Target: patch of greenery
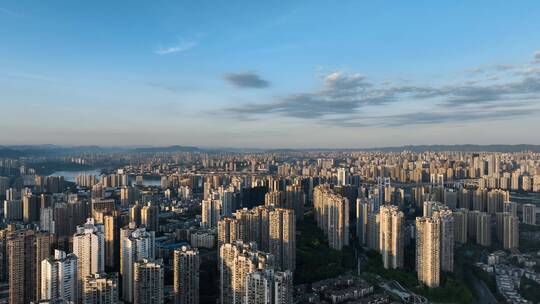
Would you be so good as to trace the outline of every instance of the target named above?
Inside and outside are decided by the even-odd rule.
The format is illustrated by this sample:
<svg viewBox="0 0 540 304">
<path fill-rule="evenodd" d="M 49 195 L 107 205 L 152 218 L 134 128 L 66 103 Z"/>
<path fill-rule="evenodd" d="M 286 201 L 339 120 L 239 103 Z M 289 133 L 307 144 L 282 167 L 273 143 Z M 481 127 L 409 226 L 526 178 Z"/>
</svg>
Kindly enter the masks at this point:
<svg viewBox="0 0 540 304">
<path fill-rule="evenodd" d="M 474 298 L 472 293 L 470 289 L 461 282 L 457 280 L 457 278 L 451 275 L 447 275 L 443 276 L 441 287 L 435 288 L 419 287 L 411 289 L 416 293 L 424 296 L 433 302 L 442 303 L 470 303 L 474 302 Z"/>
<path fill-rule="evenodd" d="M 329 248 L 322 231 L 319 230 L 312 216 L 307 216 L 303 221 L 297 224 L 297 231 L 300 233 L 296 241 L 296 259 L 295 284 L 310 283 L 325 279 L 334 277 L 346 272 L 354 269 L 356 265 L 353 249 L 346 247 L 340 251 Z"/>
<path fill-rule="evenodd" d="M 368 258 L 367 264 L 362 267 L 362 272 L 372 273 L 379 275 L 384 278 L 390 280 L 395 280 L 407 288 L 411 288 L 415 287 L 419 285 L 415 272 L 407 271 L 396 269 L 386 269 L 383 267 L 382 258 L 378 252 L 371 250 L 365 253 Z"/>
<path fill-rule="evenodd" d="M 200 303 L 209 303 L 215 304 L 219 296 L 219 273 L 220 272 L 216 271 L 217 267 L 217 262 L 213 259 L 202 259 L 200 266 Z"/>
<path fill-rule="evenodd" d="M 441 287 L 437 288 L 428 288 L 419 284 L 415 271 L 400 269 L 384 269 L 381 256 L 378 252 L 373 251 L 369 251 L 365 254 L 369 257 L 367 264 L 363 268 L 363 275 L 369 277 L 368 273 L 378 275 L 388 280 L 393 280 L 397 281 L 402 285 L 413 292 L 426 297 L 431 301 L 441 303 L 469 303 L 473 302 L 474 298 L 472 293 L 467 286 L 454 275 L 450 274 L 442 274 Z"/>
<path fill-rule="evenodd" d="M 533 302 L 533 303 L 537 302 L 540 298 L 540 284 L 539 284 L 535 281 L 527 278 L 523 276 L 521 280 L 520 285 L 519 291 L 522 296 L 526 299 Z"/>
<path fill-rule="evenodd" d="M 524 253 L 529 252 L 535 252 L 540 250 L 540 241 L 526 239 L 522 237 L 520 237 L 519 244 L 519 250 Z"/>
<path fill-rule="evenodd" d="M 521 232 L 535 232 L 540 231 L 540 225 L 530 225 L 521 223 L 519 226 L 520 233 Z"/>
<path fill-rule="evenodd" d="M 497 291 L 495 276 L 488 273 L 484 271 L 480 268 L 475 266 L 471 266 L 472 271 L 473 271 L 475 276 L 479 279 L 485 283 L 492 293 L 496 293 Z"/>
</svg>

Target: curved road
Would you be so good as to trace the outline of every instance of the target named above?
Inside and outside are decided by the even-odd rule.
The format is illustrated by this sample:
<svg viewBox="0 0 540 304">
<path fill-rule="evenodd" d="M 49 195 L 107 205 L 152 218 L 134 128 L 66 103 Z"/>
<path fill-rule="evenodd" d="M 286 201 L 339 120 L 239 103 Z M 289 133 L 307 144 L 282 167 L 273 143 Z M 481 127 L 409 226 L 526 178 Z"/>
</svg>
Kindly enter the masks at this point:
<svg viewBox="0 0 540 304">
<path fill-rule="evenodd" d="M 480 304 L 494 304 L 498 303 L 498 302 L 492 293 L 489 289 L 485 284 L 484 282 L 479 279 L 473 274 L 472 275 L 472 280 L 473 286 L 476 291 L 479 298 L 478 297 L 477 303 Z"/>
</svg>

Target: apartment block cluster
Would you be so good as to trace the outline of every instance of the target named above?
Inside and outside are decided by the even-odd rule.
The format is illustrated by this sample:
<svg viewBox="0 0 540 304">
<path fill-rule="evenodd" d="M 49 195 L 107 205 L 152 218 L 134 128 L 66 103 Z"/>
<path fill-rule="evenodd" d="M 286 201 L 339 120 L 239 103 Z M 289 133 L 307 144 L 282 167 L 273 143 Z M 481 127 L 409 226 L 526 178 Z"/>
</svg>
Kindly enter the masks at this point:
<svg viewBox="0 0 540 304">
<path fill-rule="evenodd" d="M 88 153 L 67 158 L 62 161 L 90 164 L 130 163 L 114 169 L 104 169 L 101 174 L 81 174 L 72 180 L 59 176 L 43 176 L 36 173 L 32 159 L 0 159 L 0 195 L 4 199 L 0 237 L 0 282 L 8 285 L 8 303 L 22 303 L 66 301 L 76 303 L 198 303 L 201 291 L 200 266 L 206 259 L 217 264 L 219 299 L 222 303 L 291 303 L 293 299 L 293 280 L 296 269 L 296 243 L 298 223 L 308 216 L 313 218 L 332 250 L 343 250 L 356 244 L 380 253 L 383 266 L 388 269 L 404 268 L 406 245 L 416 246 L 415 264 L 418 279 L 428 287 L 441 286 L 441 273 L 454 271 L 454 248 L 470 241 L 485 247 L 497 245 L 510 252 L 518 252 L 520 236 L 519 224 L 536 225 L 536 205 L 524 198 L 518 203 L 511 198 L 535 192 L 540 169 L 540 154 L 529 152 L 517 153 L 411 152 L 294 151 L 269 153 L 142 153 L 110 155 Z M 335 299 L 358 296 L 352 290 L 335 292 Z M 411 211 L 410 207 L 420 211 L 415 220 L 407 217 Z"/>
</svg>

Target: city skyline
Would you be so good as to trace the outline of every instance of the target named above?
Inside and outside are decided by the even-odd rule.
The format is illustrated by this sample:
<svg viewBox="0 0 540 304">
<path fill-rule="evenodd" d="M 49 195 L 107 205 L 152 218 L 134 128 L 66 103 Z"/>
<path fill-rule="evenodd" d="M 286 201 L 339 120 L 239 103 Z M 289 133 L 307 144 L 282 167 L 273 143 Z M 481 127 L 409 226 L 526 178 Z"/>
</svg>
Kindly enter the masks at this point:
<svg viewBox="0 0 540 304">
<path fill-rule="evenodd" d="M 510 7 L 503 2 L 447 3 L 428 4 L 383 2 L 371 4 L 348 1 L 338 3 L 310 2 L 278 3 L 253 3 L 238 1 L 224 3 L 164 2 L 159 6 L 145 3 L 129 6 L 124 3 L 93 2 L 89 4 L 70 2 L 3 1 L 0 5 L 0 67 L 0 104 L 5 114 L 0 122 L 0 141 L 4 144 L 37 144 L 127 146 L 164 146 L 174 144 L 205 147 L 304 148 L 348 148 L 435 144 L 536 144 L 540 142 L 540 45 L 534 43 L 538 40 L 540 4 L 530 1 L 515 3 Z"/>
</svg>

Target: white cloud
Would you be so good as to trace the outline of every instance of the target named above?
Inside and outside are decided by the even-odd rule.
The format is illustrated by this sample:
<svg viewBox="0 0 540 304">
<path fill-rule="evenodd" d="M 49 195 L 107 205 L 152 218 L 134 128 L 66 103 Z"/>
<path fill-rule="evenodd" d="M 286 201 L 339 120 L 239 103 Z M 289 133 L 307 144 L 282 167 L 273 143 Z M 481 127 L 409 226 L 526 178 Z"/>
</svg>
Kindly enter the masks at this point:
<svg viewBox="0 0 540 304">
<path fill-rule="evenodd" d="M 159 47 L 155 50 L 155 54 L 160 55 L 167 55 L 179 53 L 187 51 L 197 46 L 198 43 L 194 41 L 185 41 L 177 44 L 177 45 L 165 47 Z"/>
</svg>

